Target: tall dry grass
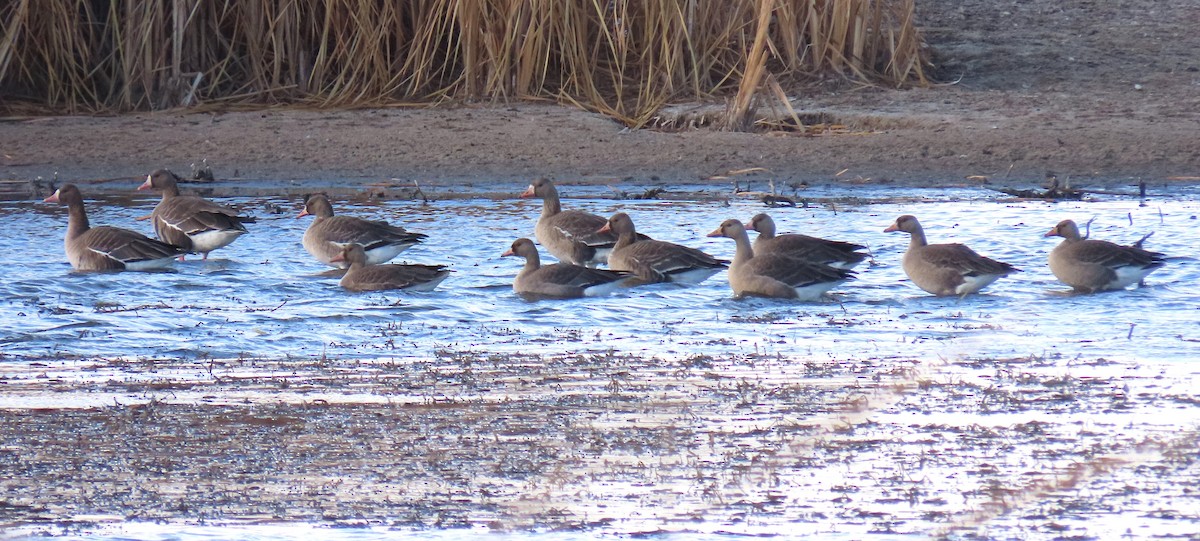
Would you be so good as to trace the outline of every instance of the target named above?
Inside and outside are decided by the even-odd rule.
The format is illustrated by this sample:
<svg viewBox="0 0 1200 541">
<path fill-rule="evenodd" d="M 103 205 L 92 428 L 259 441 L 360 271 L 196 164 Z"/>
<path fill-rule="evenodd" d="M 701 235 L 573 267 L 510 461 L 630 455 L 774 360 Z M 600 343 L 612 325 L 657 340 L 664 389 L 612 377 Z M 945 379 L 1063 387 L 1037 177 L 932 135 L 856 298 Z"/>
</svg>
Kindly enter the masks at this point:
<svg viewBox="0 0 1200 541">
<path fill-rule="evenodd" d="M 750 118 L 767 82 L 794 81 L 830 72 L 878 84 L 926 83 L 921 40 L 913 22 L 914 0 L 408 0 L 8 0 L 0 4 L 0 107 L 29 102 L 58 111 L 125 111 L 228 102 L 264 104 L 297 103 L 334 107 L 439 102 L 444 100 L 545 99 L 571 103 L 608 114 L 629 125 L 641 125 L 669 101 L 727 97 L 730 128 L 745 128 Z"/>
</svg>

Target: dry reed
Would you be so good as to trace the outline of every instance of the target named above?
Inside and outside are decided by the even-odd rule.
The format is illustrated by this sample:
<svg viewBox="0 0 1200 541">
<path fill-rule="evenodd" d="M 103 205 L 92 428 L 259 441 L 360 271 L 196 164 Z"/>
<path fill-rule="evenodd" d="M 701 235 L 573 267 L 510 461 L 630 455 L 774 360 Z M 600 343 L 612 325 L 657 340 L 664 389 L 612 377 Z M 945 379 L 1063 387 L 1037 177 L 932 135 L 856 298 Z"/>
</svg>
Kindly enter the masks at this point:
<svg viewBox="0 0 1200 541">
<path fill-rule="evenodd" d="M 402 2 L 367 0 L 147 0 L 135 3 L 98 0 L 10 0 L 0 5 L 0 108 L 32 103 L 53 111 L 78 112 L 158 109 L 206 103 L 300 103 L 323 107 L 371 106 L 463 100 L 556 100 L 602 112 L 632 126 L 641 126 L 668 102 L 726 97 L 729 101 L 728 127 L 742 130 L 750 124 L 759 94 L 774 98 L 778 91 L 761 92 L 765 83 L 792 82 L 833 71 L 855 80 L 894 85 L 926 82 L 921 40 L 913 22 L 914 0 L 417 0 Z"/>
</svg>

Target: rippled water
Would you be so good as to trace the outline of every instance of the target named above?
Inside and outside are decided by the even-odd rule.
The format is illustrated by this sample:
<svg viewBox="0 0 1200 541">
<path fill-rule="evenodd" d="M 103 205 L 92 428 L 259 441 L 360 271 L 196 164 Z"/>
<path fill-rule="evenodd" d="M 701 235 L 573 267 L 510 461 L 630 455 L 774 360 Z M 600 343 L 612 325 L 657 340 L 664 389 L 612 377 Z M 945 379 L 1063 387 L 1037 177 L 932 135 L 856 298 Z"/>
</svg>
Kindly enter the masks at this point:
<svg viewBox="0 0 1200 541">
<path fill-rule="evenodd" d="M 516 236 L 531 236 L 541 202 L 525 200 L 456 199 L 423 204 L 405 201 L 366 205 L 338 203 L 338 212 L 391 221 L 430 235 L 428 241 L 402 254 L 398 261 L 449 264 L 455 271 L 434 293 L 346 293 L 299 245 L 309 219 L 293 219 L 298 202 L 275 199 L 232 199 L 259 216 L 250 233 L 206 262 L 193 259 L 161 273 L 73 273 L 61 252 L 66 213 L 50 204 L 10 204 L 0 207 L 0 250 L 12 255 L 1 290 L 7 315 L 0 321 L 0 336 L 7 362 L 80 356 L 171 357 L 202 359 L 248 357 L 427 357 L 439 349 L 616 351 L 671 356 L 755 351 L 855 357 L 1061 354 L 1185 361 L 1192 358 L 1197 331 L 1198 267 L 1192 260 L 1176 261 L 1150 276 L 1148 287 L 1098 295 L 1071 295 L 1050 275 L 1045 258 L 1056 242 L 1040 236 L 1060 219 L 1091 220 L 1093 237 L 1128 243 L 1154 231 L 1146 247 L 1176 256 L 1193 253 L 1199 207 L 1192 193 L 1146 202 L 1119 200 L 1080 203 L 996 202 L 987 193 L 915 192 L 904 202 L 871 199 L 814 201 L 812 208 L 779 208 L 772 211 L 781 232 L 802 232 L 870 245 L 874 258 L 855 280 L 836 290 L 836 302 L 806 303 L 756 299 L 733 300 L 722 273 L 694 288 L 658 284 L 595 300 L 527 302 L 513 295 L 509 285 L 521 262 L 499 256 Z M 907 282 L 898 263 L 908 236 L 880 232 L 901 212 L 919 215 L 932 242 L 965 242 L 983 254 L 1017 265 L 1026 272 L 998 281 L 979 295 L 964 300 L 929 297 Z M 632 215 L 641 232 L 731 258 L 733 241 L 704 238 L 725 217 L 744 219 L 766 208 L 754 201 L 622 201 L 568 198 L 564 205 L 606 215 L 621 209 Z M 92 222 L 149 231 L 148 223 L 133 220 L 150 212 L 155 200 L 88 202 Z M 853 194 L 848 191 L 813 194 L 834 198 Z M 277 215 L 261 211 L 274 206 L 285 209 Z"/>
<path fill-rule="evenodd" d="M 686 533 L 778 533 L 781 527 L 833 537 L 887 532 L 893 515 L 925 528 L 963 500 L 988 496 L 974 485 L 991 467 L 1015 484 L 1032 471 L 1067 467 L 1094 454 L 1078 442 L 1109 429 L 1120 433 L 1114 452 L 1135 449 L 1139 440 L 1181 438 L 1186 446 L 1200 422 L 1195 392 L 1200 324 L 1200 263 L 1194 260 L 1200 192 L 1185 188 L 1141 202 L 1119 197 L 1060 203 L 1016 201 L 982 190 L 813 189 L 805 193 L 809 207 L 765 209 L 758 201 L 730 197 L 714 185 L 707 196 L 684 200 L 612 200 L 607 189 L 564 187 L 564 206 L 602 214 L 626 210 L 644 233 L 731 258 L 733 241 L 703 236 L 724 220 L 770 211 L 781 232 L 801 232 L 869 245 L 874 259 L 828 301 L 815 303 L 758 299 L 734 300 L 722 273 L 697 286 L 658 285 L 633 289 L 602 299 L 528 302 L 512 294 L 511 281 L 522 262 L 499 256 L 517 236 L 531 236 L 541 201 L 465 197 L 430 202 L 334 203 L 338 212 L 397 223 L 430 236 L 397 260 L 451 265 L 455 272 L 433 292 L 346 293 L 299 244 L 309 219 L 295 219 L 299 202 L 269 198 L 228 199 L 259 216 L 250 233 L 204 262 L 191 259 L 167 273 L 72 273 L 62 251 L 65 210 L 53 204 L 0 204 L 0 252 L 10 255 L 0 312 L 0 408 L 78 407 L 160 401 L 184 404 L 301 402 L 416 403 L 469 386 L 469 399 L 501 404 L 525 392 L 604 392 L 608 377 L 625 386 L 662 376 L 660 404 L 610 412 L 602 399 L 587 403 L 581 425 L 602 435 L 682 423 L 719 440 L 702 445 L 696 465 L 653 465 L 666 489 L 688 495 L 668 520 L 638 506 L 646 486 L 643 477 L 601 476 L 579 506 L 595 517 L 627 517 L 626 534 L 686 522 Z M 884 382 L 871 392 L 887 394 L 896 367 L 947 364 L 924 389 L 876 399 L 869 417 L 845 422 L 862 428 L 852 437 L 815 455 L 834 478 L 813 478 L 804 467 L 780 467 L 787 484 L 777 489 L 737 476 L 739 446 L 759 445 L 797 453 L 792 434 L 813 421 L 807 409 L 787 410 L 788 403 L 855 380 Z M 1041 235 L 1065 217 L 1092 223 L 1092 237 L 1129 244 L 1154 231 L 1145 247 L 1179 257 L 1152 275 L 1144 288 L 1093 295 L 1073 295 L 1049 273 L 1045 258 L 1058 241 Z M 881 232 L 898 214 L 918 215 L 932 242 L 959 242 L 1025 270 L 965 299 L 931 297 L 907 282 L 899 263 L 909 237 Z M 319 379 L 334 370 L 367 372 L 382 366 L 379 377 L 408 378 L 394 387 L 315 386 L 306 392 L 271 382 L 233 389 L 228 380 L 285 374 Z M 1040 428 L 1058 437 L 1033 434 L 1004 448 L 1013 457 L 973 456 L 993 443 L 968 445 L 926 467 L 927 440 L 958 441 L 995 426 Z M 127 526 L 126 539 L 183 539 L 236 536 L 278 540 L 305 535 L 307 525 L 250 531 L 226 528 Z M 798 499 L 795 507 L 740 523 L 737 500 L 709 496 L 685 477 L 689 467 L 739 486 L 757 506 Z M 148 199 L 89 201 L 91 222 L 150 231 L 144 217 L 157 201 Z M 1154 487 L 1177 514 L 1157 516 L 1153 533 L 1186 532 L 1200 504 L 1182 486 Z M 871 481 L 912 466 L 919 455 L 924 502 L 896 499 L 897 487 Z M 970 380 L 973 392 L 1013 388 L 1019 408 L 992 407 L 987 396 L 973 402 L 957 398 L 957 381 Z M 1055 403 L 1058 380 L 1097 384 L 1114 396 L 1155 397 L 1128 406 L 1093 388 L 1071 390 L 1083 399 Z M 1130 513 L 1100 512 L 1063 519 L 1075 528 L 1122 528 Z M 561 360 L 574 354 L 640 358 L 610 372 Z M 640 464 L 655 457 L 624 451 L 583 458 L 598 473 L 623 459 Z M 1118 472 L 1107 489 L 1127 495 L 1149 478 L 1133 467 Z M 454 368 L 464 352 L 515 354 L 510 361 Z M 169 393 L 128 392 L 125 383 L 172 381 Z M 888 518 L 843 515 L 842 500 L 854 500 Z M 46 382 L 121 382 L 78 387 L 88 392 L 51 392 Z M 1021 532 L 1023 515 L 997 520 L 998 532 Z M 387 538 L 384 532 L 349 530 L 325 537 Z M 470 371 L 487 372 L 486 385 L 467 386 Z M 829 381 L 806 379 L 806 371 L 837 372 Z M 212 360 L 251 359 L 255 362 L 225 363 L 214 378 Z M 523 477 L 513 474 L 504 490 L 521 491 Z M 1131 496 L 1121 506 L 1160 505 Z M 758 389 L 785 395 L 755 402 Z M 558 498 L 587 491 L 569 483 Z M 193 392 L 178 382 L 206 381 Z M 918 385 L 901 374 L 897 386 Z M 1051 412 L 1056 425 L 1038 425 Z M 537 355 L 557 360 L 539 367 Z M 1162 403 L 1178 405 L 1164 416 Z"/>
</svg>

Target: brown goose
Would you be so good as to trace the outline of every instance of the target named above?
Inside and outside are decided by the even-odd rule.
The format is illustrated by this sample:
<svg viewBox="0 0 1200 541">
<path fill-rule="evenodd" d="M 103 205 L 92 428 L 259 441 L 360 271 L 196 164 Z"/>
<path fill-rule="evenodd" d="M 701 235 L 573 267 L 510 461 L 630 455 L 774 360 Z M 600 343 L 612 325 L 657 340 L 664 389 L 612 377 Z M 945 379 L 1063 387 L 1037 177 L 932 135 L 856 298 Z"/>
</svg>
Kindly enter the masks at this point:
<svg viewBox="0 0 1200 541">
<path fill-rule="evenodd" d="M 632 219 L 626 214 L 620 211 L 611 217 L 600 231 L 604 233 L 614 233 L 618 235 L 618 240 L 608 259 L 610 269 L 633 272 L 637 277 L 629 281 L 629 285 L 664 282 L 674 282 L 688 284 L 699 283 L 728 266 L 728 261 L 717 259 L 699 250 L 669 242 L 654 240 L 639 240 Z"/>
<path fill-rule="evenodd" d="M 729 283 L 736 297 L 753 296 L 807 300 L 817 300 L 830 289 L 852 278 L 854 273 L 847 269 L 836 268 L 825 264 L 812 262 L 776 253 L 766 253 L 756 254 L 744 225 L 736 219 L 728 219 L 707 236 L 732 238 L 736 244 L 736 252 L 728 273 Z"/>
<path fill-rule="evenodd" d="M 65 184 L 43 201 L 56 202 L 67 206 L 69 210 L 68 227 L 65 237 L 65 251 L 68 259 L 74 269 L 81 271 L 110 270 L 143 270 L 165 268 L 185 253 L 183 249 L 145 236 L 130 230 L 107 226 L 90 227 L 81 193 L 74 184 Z"/>
<path fill-rule="evenodd" d="M 369 264 L 367 255 L 363 247 L 357 244 L 349 244 L 343 248 L 342 252 L 333 258 L 331 262 L 348 264 L 348 269 L 339 284 L 344 288 L 354 292 L 400 289 L 415 291 L 431 291 L 449 275 L 450 270 L 443 265 L 395 264 Z"/>
<path fill-rule="evenodd" d="M 254 223 L 253 218 L 240 216 L 236 210 L 217 204 L 198 196 L 180 194 L 178 187 L 178 177 L 169 170 L 161 169 L 151 172 L 137 190 L 153 189 L 162 194 L 162 199 L 154 209 L 151 215 L 154 229 L 158 238 L 163 241 L 180 247 L 190 253 L 200 253 L 205 261 L 210 252 L 228 245 L 248 231 L 242 223 Z"/>
<path fill-rule="evenodd" d="M 903 268 L 910 279 L 921 289 L 938 296 L 965 295 L 977 292 L 1001 277 L 1020 271 L 1011 265 L 984 257 L 962 244 L 928 244 L 922 227 L 914 216 L 904 214 L 883 232 L 903 231 L 911 235 L 910 244 L 903 258 Z"/>
<path fill-rule="evenodd" d="M 1101 240 L 1082 239 L 1076 224 L 1071 220 L 1063 220 L 1043 236 L 1047 237 L 1058 236 L 1064 239 L 1049 255 L 1049 265 L 1054 275 L 1062 282 L 1081 292 L 1092 292 L 1125 288 L 1140 281 L 1153 271 L 1165 265 L 1165 256 L 1160 253 L 1148 251 L 1136 246 L 1124 246 Z"/>
<path fill-rule="evenodd" d="M 392 226 L 383 221 L 372 221 L 346 216 L 336 216 L 327 197 L 322 194 L 312 194 L 306 197 L 304 209 L 296 218 L 311 215 L 317 216 L 307 229 L 302 240 L 304 248 L 319 261 L 341 268 L 347 268 L 348 262 L 334 260 L 349 243 L 362 245 L 367 257 L 367 264 L 372 265 L 388 262 L 400 253 L 425 239 L 428 235 L 406 231 L 403 227 Z"/>
<path fill-rule="evenodd" d="M 551 180 L 540 178 L 533 181 L 520 196 L 521 198 L 538 197 L 543 199 L 543 209 L 535 228 L 535 239 L 559 260 L 577 265 L 592 266 L 606 262 L 617 240 L 616 234 L 598 232 L 607 223 L 604 218 L 587 212 L 576 210 L 562 211 L 558 192 Z"/>
<path fill-rule="evenodd" d="M 522 237 L 513 242 L 510 249 L 501 255 L 525 257 L 525 265 L 515 278 L 513 285 L 514 292 L 526 298 L 539 299 L 562 299 L 601 296 L 606 295 L 620 288 L 626 279 L 634 275 L 627 272 L 598 269 L 567 263 L 559 263 L 542 266 L 537 249 L 531 240 Z"/>
<path fill-rule="evenodd" d="M 759 231 L 759 236 L 754 240 L 753 248 L 756 253 L 776 253 L 808 261 L 845 269 L 851 269 L 866 259 L 867 255 L 858 251 L 866 249 L 866 246 L 845 242 L 829 240 L 800 234 L 788 234 L 776 235 L 776 227 L 772 218 L 767 213 L 761 213 L 754 216 L 745 226 L 746 230 Z"/>
</svg>

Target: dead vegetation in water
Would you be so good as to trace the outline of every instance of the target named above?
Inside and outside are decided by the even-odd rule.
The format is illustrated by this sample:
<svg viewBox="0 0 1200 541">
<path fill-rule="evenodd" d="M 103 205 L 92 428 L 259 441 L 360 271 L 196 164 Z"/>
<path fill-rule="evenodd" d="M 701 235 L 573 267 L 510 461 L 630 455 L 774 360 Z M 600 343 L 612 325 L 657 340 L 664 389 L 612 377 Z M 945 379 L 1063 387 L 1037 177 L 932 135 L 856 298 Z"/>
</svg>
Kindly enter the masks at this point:
<svg viewBox="0 0 1200 541">
<path fill-rule="evenodd" d="M 334 0 L 316 2 L 157 0 L 135 7 L 78 0 L 11 1 L 0 9 L 0 89 L 4 94 L 69 112 L 147 109 L 208 105 L 300 103 L 320 107 L 415 105 L 467 100 L 551 100 L 578 105 L 613 117 L 630 126 L 642 126 L 671 101 L 728 96 L 720 127 L 748 129 L 762 104 L 777 102 L 790 111 L 783 85 L 833 74 L 863 83 L 905 84 L 926 82 L 927 54 L 914 20 L 914 0 L 847 0 L 832 2 L 761 0 L 703 3 L 675 0 L 620 2 L 604 0 L 436 0 L 420 5 Z"/>
</svg>

